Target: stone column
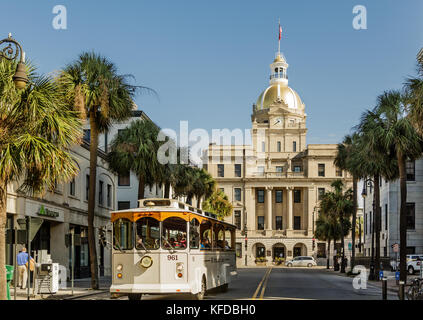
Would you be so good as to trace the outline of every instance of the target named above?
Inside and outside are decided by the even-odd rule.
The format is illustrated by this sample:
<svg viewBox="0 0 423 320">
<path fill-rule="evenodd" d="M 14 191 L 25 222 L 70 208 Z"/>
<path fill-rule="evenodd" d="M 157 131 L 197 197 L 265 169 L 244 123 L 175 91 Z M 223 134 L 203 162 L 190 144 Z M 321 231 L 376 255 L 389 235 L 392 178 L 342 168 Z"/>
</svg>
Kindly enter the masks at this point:
<svg viewBox="0 0 423 320">
<path fill-rule="evenodd" d="M 272 204 L 272 187 L 267 187 L 266 189 L 267 193 L 266 191 L 267 210 L 267 214 L 266 218 L 267 222 L 266 224 L 267 226 L 267 230 L 273 230 L 273 223 Z"/>
<path fill-rule="evenodd" d="M 247 230 L 255 230 L 255 193 L 254 195 L 255 189 L 250 187 L 245 189 L 245 194 L 246 200 L 245 198 L 246 203 L 247 221 Z"/>
<path fill-rule="evenodd" d="M 288 215 L 288 230 L 293 230 L 293 188 L 291 187 L 287 187 L 287 197 Z"/>
</svg>

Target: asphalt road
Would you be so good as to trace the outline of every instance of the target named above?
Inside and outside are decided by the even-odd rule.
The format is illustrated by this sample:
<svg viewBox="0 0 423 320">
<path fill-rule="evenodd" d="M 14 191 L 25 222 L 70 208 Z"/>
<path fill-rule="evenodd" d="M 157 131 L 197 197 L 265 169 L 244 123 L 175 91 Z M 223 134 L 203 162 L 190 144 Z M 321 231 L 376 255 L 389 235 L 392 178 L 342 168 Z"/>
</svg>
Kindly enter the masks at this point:
<svg viewBox="0 0 423 320">
<path fill-rule="evenodd" d="M 214 290 L 208 293 L 205 299 L 210 300 L 229 300 L 246 299 L 269 300 L 381 300 L 382 294 L 380 288 L 370 284 L 367 285 L 367 289 L 355 290 L 352 284 L 353 278 L 342 276 L 333 272 L 329 272 L 324 269 L 306 268 L 260 268 L 254 269 L 238 269 L 238 277 L 230 284 L 229 289 L 225 294 Z M 143 295 L 142 300 L 158 300 L 191 299 L 191 297 L 185 295 L 179 294 L 177 295 Z M 79 298 L 85 300 L 99 300 L 110 299 L 110 295 L 108 292 Z M 388 292 L 388 300 L 397 300 L 398 298 L 396 294 Z M 125 296 L 119 299 L 127 299 Z"/>
</svg>

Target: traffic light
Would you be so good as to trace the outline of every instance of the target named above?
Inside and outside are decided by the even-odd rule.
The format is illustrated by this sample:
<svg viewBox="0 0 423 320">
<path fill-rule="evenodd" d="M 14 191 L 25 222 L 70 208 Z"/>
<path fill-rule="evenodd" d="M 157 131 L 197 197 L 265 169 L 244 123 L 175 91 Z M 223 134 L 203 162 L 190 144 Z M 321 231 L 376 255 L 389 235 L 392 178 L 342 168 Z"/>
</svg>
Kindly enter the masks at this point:
<svg viewBox="0 0 423 320">
<path fill-rule="evenodd" d="M 315 248 L 315 240 L 313 237 L 312 242 L 312 249 L 314 252 Z"/>
</svg>

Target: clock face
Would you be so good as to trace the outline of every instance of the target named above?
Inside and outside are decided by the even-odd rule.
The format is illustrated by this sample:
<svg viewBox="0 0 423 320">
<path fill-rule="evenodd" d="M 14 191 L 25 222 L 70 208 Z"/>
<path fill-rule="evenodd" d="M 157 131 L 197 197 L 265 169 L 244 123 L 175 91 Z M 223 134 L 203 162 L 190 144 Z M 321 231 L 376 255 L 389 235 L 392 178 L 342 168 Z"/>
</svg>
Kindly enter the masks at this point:
<svg viewBox="0 0 423 320">
<path fill-rule="evenodd" d="M 274 125 L 281 125 L 283 121 L 283 118 L 281 117 L 277 118 L 276 119 Z"/>
</svg>

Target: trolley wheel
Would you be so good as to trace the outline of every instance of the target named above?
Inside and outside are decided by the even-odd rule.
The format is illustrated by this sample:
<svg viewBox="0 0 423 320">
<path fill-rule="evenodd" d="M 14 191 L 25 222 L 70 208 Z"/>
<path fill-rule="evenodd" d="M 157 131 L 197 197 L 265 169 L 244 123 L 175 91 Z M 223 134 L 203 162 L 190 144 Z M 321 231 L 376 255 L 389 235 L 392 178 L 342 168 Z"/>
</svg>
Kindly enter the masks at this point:
<svg viewBox="0 0 423 320">
<path fill-rule="evenodd" d="M 225 284 L 221 286 L 220 287 L 220 291 L 224 293 L 228 291 L 229 285 L 227 282 L 226 284 Z"/>
<path fill-rule="evenodd" d="M 196 294 L 193 295 L 193 298 L 197 300 L 203 300 L 205 295 L 206 295 L 206 278 L 203 276 L 201 284 L 201 291 Z"/>
<path fill-rule="evenodd" d="M 128 294 L 128 299 L 130 300 L 134 300 L 138 301 L 141 300 L 142 294 L 143 293 L 131 293 L 133 294 Z"/>
</svg>

